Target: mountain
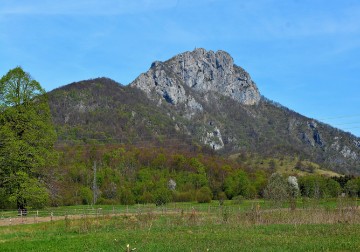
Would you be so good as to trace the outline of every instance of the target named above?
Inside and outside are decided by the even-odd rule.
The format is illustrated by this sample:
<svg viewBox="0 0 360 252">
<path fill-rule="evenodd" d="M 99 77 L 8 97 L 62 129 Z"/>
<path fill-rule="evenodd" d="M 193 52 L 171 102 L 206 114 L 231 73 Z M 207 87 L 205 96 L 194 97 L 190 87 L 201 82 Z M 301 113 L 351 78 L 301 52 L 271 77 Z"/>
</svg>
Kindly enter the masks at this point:
<svg viewBox="0 0 360 252">
<path fill-rule="evenodd" d="M 334 171 L 346 174 L 360 174 L 360 138 L 299 114 L 261 96 L 260 92 L 248 73 L 240 67 L 235 65 L 231 56 L 223 51 L 212 52 L 200 48 L 193 51 L 181 53 L 164 62 L 157 61 L 153 63 L 148 71 L 142 74 L 129 85 L 123 86 L 107 78 L 101 78 L 73 83 L 49 92 L 50 106 L 60 142 L 67 140 L 116 142 L 142 144 L 158 143 L 173 139 L 173 144 L 198 145 L 205 145 L 223 155 L 245 152 L 257 153 L 268 156 L 297 156 L 323 165 Z"/>
</svg>

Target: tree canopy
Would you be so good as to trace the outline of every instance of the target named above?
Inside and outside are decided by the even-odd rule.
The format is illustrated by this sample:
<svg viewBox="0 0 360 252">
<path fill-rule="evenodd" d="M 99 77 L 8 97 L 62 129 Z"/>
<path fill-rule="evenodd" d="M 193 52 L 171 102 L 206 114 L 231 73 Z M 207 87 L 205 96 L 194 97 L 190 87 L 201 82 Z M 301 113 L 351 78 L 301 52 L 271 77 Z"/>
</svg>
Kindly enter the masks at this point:
<svg viewBox="0 0 360 252">
<path fill-rule="evenodd" d="M 33 80 L 29 73 L 24 72 L 21 67 L 16 67 L 8 72 L 0 81 L 0 108 L 5 109 L 3 108 L 25 105 L 33 101 L 35 98 L 45 94 L 44 90 L 36 80 Z"/>
</svg>

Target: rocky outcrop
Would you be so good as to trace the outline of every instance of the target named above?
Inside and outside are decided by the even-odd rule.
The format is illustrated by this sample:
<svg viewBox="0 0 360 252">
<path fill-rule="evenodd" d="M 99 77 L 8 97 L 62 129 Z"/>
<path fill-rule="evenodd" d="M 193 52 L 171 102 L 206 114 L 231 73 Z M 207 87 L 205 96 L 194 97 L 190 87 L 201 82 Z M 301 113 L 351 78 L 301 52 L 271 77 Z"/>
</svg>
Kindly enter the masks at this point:
<svg viewBox="0 0 360 252">
<path fill-rule="evenodd" d="M 260 100 L 260 94 L 255 84 L 247 72 L 234 64 L 232 57 L 227 53 L 223 51 L 219 51 L 215 52 L 202 49 L 196 49 L 191 52 L 186 52 L 178 55 L 165 62 L 154 62 L 148 72 L 142 74 L 130 85 L 140 89 L 146 93 L 149 98 L 156 100 L 160 98 L 171 104 L 176 105 L 185 104 L 190 116 L 203 109 L 200 102 L 195 99 L 191 93 L 192 91 L 204 96 L 211 91 L 229 97 L 238 102 L 245 105 L 256 105 Z"/>
<path fill-rule="evenodd" d="M 318 124 L 314 121 L 309 121 L 311 122 L 307 122 L 308 130 L 307 128 L 307 133 L 303 133 L 303 137 L 304 141 L 310 144 L 314 147 L 316 146 L 320 146 L 320 147 L 324 145 L 321 135 L 318 129 Z"/>
<path fill-rule="evenodd" d="M 147 97 L 157 102 L 160 107 L 164 101 L 176 107 L 186 119 L 192 119 L 196 114 L 204 112 L 204 106 L 218 103 L 217 98 L 223 96 L 228 97 L 243 105 L 249 106 L 258 104 L 260 100 L 260 94 L 255 84 L 251 79 L 250 75 L 243 69 L 235 65 L 233 59 L 227 52 L 221 51 L 214 52 L 199 48 L 193 51 L 180 54 L 164 62 L 157 61 L 152 64 L 150 69 L 145 73 L 141 74 L 131 85 L 145 92 Z M 219 129 L 215 128 L 209 132 L 204 132 L 202 138 L 202 142 L 215 150 L 224 149 L 224 143 Z"/>
<path fill-rule="evenodd" d="M 232 57 L 226 52 L 222 51 L 212 52 L 201 48 L 193 51 L 180 54 L 167 61 L 166 65 L 170 68 L 172 72 L 179 76 L 181 81 L 189 87 L 199 92 L 204 93 L 211 91 L 217 92 L 229 97 L 245 105 L 253 105 L 258 103 L 260 99 L 260 94 L 255 84 L 251 79 L 250 75 L 243 69 L 235 65 Z"/>
<path fill-rule="evenodd" d="M 220 130 L 216 127 L 213 128 L 215 129 L 211 132 L 206 132 L 206 135 L 203 137 L 202 142 L 206 145 L 210 146 L 213 150 L 219 150 L 223 148 L 224 148 L 224 142 L 223 142 Z"/>
</svg>

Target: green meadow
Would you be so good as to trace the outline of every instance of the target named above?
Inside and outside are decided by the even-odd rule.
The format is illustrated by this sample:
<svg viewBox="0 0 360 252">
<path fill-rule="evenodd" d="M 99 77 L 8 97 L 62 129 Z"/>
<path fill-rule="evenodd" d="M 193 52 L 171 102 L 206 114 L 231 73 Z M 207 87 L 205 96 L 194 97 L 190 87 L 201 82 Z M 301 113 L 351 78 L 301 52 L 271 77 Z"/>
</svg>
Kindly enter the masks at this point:
<svg viewBox="0 0 360 252">
<path fill-rule="evenodd" d="M 205 205 L 198 204 L 156 207 L 151 205 L 134 206 L 127 208 L 123 206 L 117 210 L 112 206 L 102 206 L 102 212 L 95 214 L 63 215 L 59 220 L 47 221 L 43 223 L 10 225 L 0 227 L 0 251 L 7 251 L 360 251 L 360 214 L 357 206 L 351 205 L 321 204 L 316 207 L 300 207 L 295 210 L 287 208 L 269 208 L 263 203 L 247 201 L 243 203 L 244 208 L 226 201 L 222 207 L 214 203 Z M 58 213 L 63 212 L 72 213 L 74 207 L 62 207 Z M 29 212 L 27 218 L 32 219 L 33 212 Z"/>
</svg>

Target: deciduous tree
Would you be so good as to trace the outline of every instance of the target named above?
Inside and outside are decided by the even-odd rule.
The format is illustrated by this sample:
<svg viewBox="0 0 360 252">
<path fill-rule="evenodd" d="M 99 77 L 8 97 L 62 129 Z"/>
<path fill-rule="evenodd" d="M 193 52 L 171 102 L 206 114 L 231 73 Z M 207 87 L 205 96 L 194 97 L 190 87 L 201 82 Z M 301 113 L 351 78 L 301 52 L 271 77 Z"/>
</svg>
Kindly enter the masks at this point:
<svg viewBox="0 0 360 252">
<path fill-rule="evenodd" d="M 9 179 L 19 175 L 21 171 L 26 174 L 29 178 L 28 182 L 43 176 L 47 168 L 53 166 L 56 158 L 53 146 L 56 139 L 56 135 L 52 125 L 49 106 L 48 105 L 45 90 L 33 78 L 20 67 L 16 67 L 10 71 L 0 79 L 0 179 L 0 188 L 4 188 L 9 196 L 23 188 L 23 183 L 11 183 L 20 180 Z M 18 207 L 25 207 L 25 201 L 18 197 L 16 199 Z"/>
</svg>

